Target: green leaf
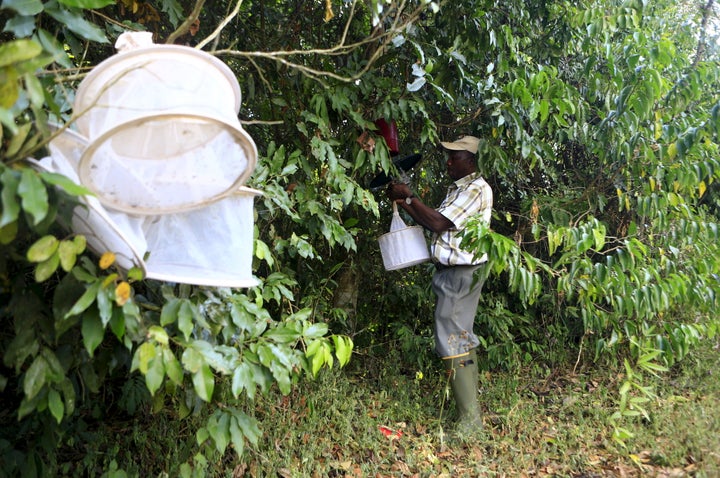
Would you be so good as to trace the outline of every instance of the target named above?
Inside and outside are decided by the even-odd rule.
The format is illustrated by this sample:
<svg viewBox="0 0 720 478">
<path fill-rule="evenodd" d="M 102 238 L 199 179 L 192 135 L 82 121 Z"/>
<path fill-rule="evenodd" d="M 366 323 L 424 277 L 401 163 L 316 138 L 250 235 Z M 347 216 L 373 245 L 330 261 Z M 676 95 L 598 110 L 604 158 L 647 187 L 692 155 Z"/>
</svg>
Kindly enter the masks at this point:
<svg viewBox="0 0 720 478">
<path fill-rule="evenodd" d="M 261 435 L 261 430 L 259 429 L 258 422 L 255 418 L 249 416 L 241 411 L 237 411 L 234 415 L 234 417 L 241 429 L 245 438 L 249 440 L 252 445 L 257 445 L 259 439 Z"/>
<path fill-rule="evenodd" d="M 311 371 L 313 376 L 317 376 L 317 374 L 322 367 L 324 363 L 324 353 L 318 353 L 313 355 L 311 361 Z M 324 348 L 327 344 L 321 344 L 320 349 Z"/>
<path fill-rule="evenodd" d="M 111 330 L 118 339 L 122 342 L 125 334 L 125 315 L 122 309 L 118 308 L 113 308 L 113 312 L 109 322 Z"/>
<path fill-rule="evenodd" d="M 101 282 L 98 281 L 90 285 L 83 294 L 72 307 L 65 315 L 64 318 L 66 319 L 72 316 L 78 315 L 85 311 L 91 304 L 95 301 L 101 286 Z"/>
<path fill-rule="evenodd" d="M 198 371 L 193 374 L 192 379 L 195 391 L 200 398 L 206 402 L 210 402 L 211 401 L 214 389 L 214 377 L 210 368 L 207 364 L 203 363 Z"/>
<path fill-rule="evenodd" d="M 24 82 L 26 90 L 26 93 L 31 104 L 35 108 L 42 108 L 44 101 L 44 90 L 42 85 L 39 80 L 35 75 L 30 73 L 26 73 L 23 77 Z"/>
<path fill-rule="evenodd" d="M 33 217 L 33 225 L 39 224 L 46 216 L 49 208 L 47 191 L 43 182 L 40 180 L 39 175 L 29 168 L 25 168 L 22 173 L 20 182 L 18 186 L 18 194 L 22 200 L 22 208 Z"/>
<path fill-rule="evenodd" d="M 139 281 L 143 279 L 144 277 L 144 273 L 142 269 L 138 267 L 131 267 L 129 271 L 128 269 L 127 276 L 128 281 Z"/>
<path fill-rule="evenodd" d="M 81 13 L 55 7 L 46 7 L 45 12 L 76 34 L 84 39 L 100 43 L 109 43 L 103 31 L 95 25 L 84 19 Z"/>
<path fill-rule="evenodd" d="M 303 333 L 303 337 L 307 339 L 311 339 L 323 337 L 328 331 L 328 325 L 323 322 L 319 322 L 310 325 L 304 328 Z"/>
<path fill-rule="evenodd" d="M 9 244 L 17 237 L 18 229 L 18 220 L 5 225 L 0 226 L 0 244 L 5 245 Z"/>
<path fill-rule="evenodd" d="M 152 325 L 148 330 L 148 337 L 162 345 L 168 346 L 169 341 L 169 337 L 165 329 L 156 325 Z"/>
<path fill-rule="evenodd" d="M 335 347 L 335 354 L 338 359 L 339 363 L 341 367 L 349 363 L 352 353 L 352 348 L 353 348 L 351 339 L 348 337 L 334 335 L 332 337 Z"/>
<path fill-rule="evenodd" d="M 48 364 L 46 360 L 42 355 L 38 355 L 25 373 L 23 384 L 23 390 L 27 399 L 30 400 L 36 396 L 46 383 L 48 372 Z"/>
<path fill-rule="evenodd" d="M 601 251 L 604 246 L 605 242 L 606 231 L 604 226 L 600 225 L 600 226 L 593 229 L 593 234 L 595 246 L 595 251 Z"/>
<path fill-rule="evenodd" d="M 165 326 L 174 323 L 177 319 L 181 301 L 178 299 L 173 298 L 164 304 L 161 312 L 160 319 L 160 325 Z"/>
<path fill-rule="evenodd" d="M 183 352 L 181 360 L 184 368 L 189 372 L 194 374 L 199 371 L 204 363 L 204 358 L 199 352 L 192 348 L 188 348 Z"/>
<path fill-rule="evenodd" d="M 5 350 L 3 357 L 3 363 L 8 367 L 13 367 L 18 373 L 26 359 L 37 354 L 40 344 L 35 332 L 34 327 L 22 327 L 16 334 Z"/>
<path fill-rule="evenodd" d="M 215 443 L 217 451 L 221 454 L 224 453 L 231 438 L 230 433 L 230 414 L 222 410 L 218 410 L 211 419 L 207 427 L 209 432 Z"/>
<path fill-rule="evenodd" d="M 52 415 L 56 420 L 58 424 L 62 421 L 64 412 L 64 406 L 62 402 L 60 394 L 54 389 L 50 389 L 48 393 L 48 407 Z"/>
<path fill-rule="evenodd" d="M 242 428 L 238 420 L 235 415 L 242 412 L 236 412 L 232 417 L 230 421 L 229 427 L 229 431 L 231 439 L 231 443 L 233 444 L 235 451 L 239 458 L 243 456 L 245 437 Z"/>
<path fill-rule="evenodd" d="M 55 254 L 58 249 L 60 243 L 56 237 L 52 235 L 46 235 L 35 242 L 28 250 L 26 255 L 28 260 L 31 262 L 36 263 L 44 262 Z"/>
<path fill-rule="evenodd" d="M 60 242 L 58 250 L 61 268 L 66 272 L 69 272 L 75 265 L 78 252 L 77 249 L 77 244 L 73 241 L 66 241 L 64 240 Z"/>
<path fill-rule="evenodd" d="M 66 379 L 65 375 L 65 371 L 57 356 L 54 351 L 46 347 L 44 347 L 41 352 L 41 354 L 45 359 L 48 365 L 48 369 L 47 378 L 49 382 L 57 383 L 61 382 Z"/>
<path fill-rule="evenodd" d="M 8 66 L 34 58 L 42 53 L 42 46 L 35 41 L 28 39 L 18 39 L 0 45 L 0 67 Z M 23 3 L 38 3 L 40 10 L 28 15 L 33 15 L 42 11 L 42 4 L 39 0 L 35 2 L 28 1 Z M 8 0 L 3 0 L 2 8 L 14 8 L 6 4 L 10 3 L 22 3 L 20 2 L 8 2 Z"/>
<path fill-rule="evenodd" d="M 37 29 L 37 37 L 46 53 L 50 53 L 52 56 L 52 60 L 65 68 L 73 68 L 74 66 L 63 46 L 62 43 L 49 32 L 42 28 Z M 35 27 L 34 21 L 32 24 L 33 28 Z"/>
<path fill-rule="evenodd" d="M 231 387 L 231 391 L 235 399 L 239 397 L 243 390 L 245 390 L 248 397 L 252 400 L 255 396 L 255 380 L 254 380 L 251 367 L 247 363 L 243 362 L 234 369 L 232 378 Z"/>
<path fill-rule="evenodd" d="M 112 287 L 112 285 L 104 287 L 101 287 L 96 295 L 97 307 L 100 319 L 103 327 L 107 326 L 111 319 L 113 314 L 113 302 L 115 298 L 115 292 Z"/>
<path fill-rule="evenodd" d="M 60 381 L 60 386 L 64 400 L 65 406 L 65 415 L 70 416 L 74 413 L 75 407 L 75 398 L 76 400 L 75 390 L 71 381 L 66 377 L 61 383 Z"/>
<path fill-rule="evenodd" d="M 20 209 L 20 205 L 17 201 L 16 197 L 19 183 L 18 174 L 9 169 L 6 169 L 0 176 L 0 182 L 2 185 L 2 189 L 0 192 L 0 197 L 2 200 L 2 216 L 0 216 L 0 226 L 4 227 L 9 224 L 16 222 L 18 218 Z"/>
<path fill-rule="evenodd" d="M 20 150 L 27 140 L 30 133 L 32 129 L 32 123 L 25 123 L 18 126 L 17 133 L 11 137 L 5 153 L 6 157 L 12 157 L 16 155 Z M 26 171 L 32 171 L 34 170 L 28 169 Z"/>
<path fill-rule="evenodd" d="M 20 95 L 20 89 L 18 84 L 19 74 L 15 67 L 7 66 L 5 67 L 0 67 L 0 113 L 7 112 L 8 119 L 3 114 L 0 118 L 4 124 L 8 125 L 14 135 L 23 132 L 14 121 L 12 113 L 8 110 L 13 107 Z M 16 140 L 13 135 L 11 141 Z"/>
<path fill-rule="evenodd" d="M 291 343 L 295 341 L 300 337 L 299 333 L 288 326 L 288 324 L 281 324 L 276 327 L 266 332 L 263 336 L 268 339 L 270 339 L 278 343 Z"/>
<path fill-rule="evenodd" d="M 175 355 L 169 347 L 162 347 L 162 354 L 163 362 L 166 373 L 172 382 L 179 386 L 183 384 L 183 370 Z"/>
<path fill-rule="evenodd" d="M 161 357 L 156 357 L 150 360 L 150 365 L 145 374 L 146 385 L 151 395 L 154 395 L 156 391 L 161 387 L 165 374 L 165 368 Z"/>
<path fill-rule="evenodd" d="M 81 328 L 84 346 L 89 355 L 92 357 L 96 348 L 101 344 L 104 337 L 105 329 L 98 313 L 91 311 L 89 311 L 83 315 Z"/>
<path fill-rule="evenodd" d="M 69 194 L 76 196 L 94 195 L 89 189 L 76 183 L 64 175 L 52 172 L 43 171 L 39 173 L 41 178 L 46 182 L 55 186 L 61 187 L 63 189 Z"/>
<path fill-rule="evenodd" d="M 51 277 L 56 271 L 59 265 L 60 259 L 58 254 L 56 251 L 51 257 L 44 261 L 36 265 L 35 270 L 34 277 L 36 282 L 40 283 L 45 281 Z"/>
<path fill-rule="evenodd" d="M 40 406 L 40 401 L 41 395 L 36 395 L 33 399 L 29 399 L 26 397 L 23 398 L 17 411 L 18 419 L 20 420 L 34 411 Z"/>
<path fill-rule="evenodd" d="M 254 323 L 254 316 L 249 313 L 245 308 L 234 302 L 231 305 L 230 313 L 233 323 L 243 331 L 251 331 L 253 327 Z"/>
<path fill-rule="evenodd" d="M 149 342 L 143 342 L 137 349 L 133 357 L 133 362 L 131 370 L 139 370 L 144 376 L 148 371 L 150 369 L 151 363 L 158 356 L 156 346 Z"/>
<path fill-rule="evenodd" d="M 75 7 L 85 9 L 99 9 L 104 7 L 108 5 L 115 4 L 117 0 L 58 0 L 58 2 L 69 7 Z"/>
<path fill-rule="evenodd" d="M 194 328 L 194 320 L 193 322 L 194 315 L 193 310 L 191 305 L 188 301 L 184 300 L 179 306 L 178 315 L 178 327 L 185 337 L 185 340 L 189 340 Z"/>
</svg>

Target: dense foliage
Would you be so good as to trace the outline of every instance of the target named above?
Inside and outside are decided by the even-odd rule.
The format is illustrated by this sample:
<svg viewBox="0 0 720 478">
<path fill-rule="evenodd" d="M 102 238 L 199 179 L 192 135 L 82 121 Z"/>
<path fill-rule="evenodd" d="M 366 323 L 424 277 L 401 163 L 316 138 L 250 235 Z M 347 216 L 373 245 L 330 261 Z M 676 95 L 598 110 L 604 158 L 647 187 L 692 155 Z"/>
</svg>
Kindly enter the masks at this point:
<svg viewBox="0 0 720 478">
<path fill-rule="evenodd" d="M 533 362 L 548 367 L 568 357 L 610 364 L 626 375 L 612 420 L 618 442 L 629 438 L 621 420 L 645 413 L 652 390 L 643 384 L 643 373 L 660 373 L 692 352 L 694 344 L 717 334 L 718 253 L 717 146 L 720 117 L 714 2 L 573 1 L 262 1 L 214 2 L 67 0 L 48 2 L 7 0 L 0 11 L 5 22 L 0 47 L 2 143 L 0 241 L 0 316 L 2 320 L 0 386 L 4 411 L 0 451 L 10 469 L 41 475 L 54 468 L 52 451 L 85 422 L 120 413 L 133 415 L 141 406 L 186 415 L 208 413 L 207 424 L 197 431 L 198 454 L 183 469 L 188 474 L 232 445 L 239 456 L 246 440 L 256 443 L 262 427 L 235 402 L 276 386 L 286 394 L 302 376 L 348 360 L 353 346 L 374 353 L 399 346 L 414 363 L 431 362 L 429 319 L 433 303 L 426 264 L 397 272 L 384 272 L 376 240 L 389 226 L 389 205 L 367 184 L 379 172 L 395 173 L 386 144 L 373 124 L 378 117 L 398 122 L 402 155 L 421 152 L 424 160 L 411 174 L 413 186 L 428 205 L 439 202 L 447 183 L 436 141 L 465 134 L 481 137 L 480 165 L 497 198 L 491 229 L 475 226 L 466 237 L 467 244 L 491 256 L 490 276 L 477 318 L 486 368 L 512 367 Z M 214 289 L 144 281 L 139 271 L 118 269 L 109 254 L 99 258 L 87 252 L 84 239 L 61 227 L 83 189 L 63 177 L 30 169 L 23 159 L 43 157 L 51 132 L 48 122 L 73 123 L 72 94 L 87 70 L 114 53 L 113 42 L 125 30 L 152 30 L 156 42 L 188 42 L 218 56 L 235 71 L 244 96 L 240 117 L 262 156 L 249 184 L 265 193 L 256 200 L 254 270 L 262 285 L 245 290 Z M 199 15 L 200 32 L 189 38 L 189 24 Z"/>
</svg>

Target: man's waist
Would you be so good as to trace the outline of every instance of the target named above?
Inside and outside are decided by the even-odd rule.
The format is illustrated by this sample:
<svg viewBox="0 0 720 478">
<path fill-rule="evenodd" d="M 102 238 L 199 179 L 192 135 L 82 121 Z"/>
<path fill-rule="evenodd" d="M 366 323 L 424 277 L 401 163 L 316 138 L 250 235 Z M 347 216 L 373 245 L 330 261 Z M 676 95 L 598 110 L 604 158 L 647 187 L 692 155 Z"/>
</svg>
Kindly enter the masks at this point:
<svg viewBox="0 0 720 478">
<path fill-rule="evenodd" d="M 456 264 L 452 265 L 444 264 L 437 262 L 434 263 L 436 270 L 443 270 L 452 268 L 473 267 L 477 267 L 486 263 L 486 261 L 485 261 L 475 264 Z"/>
</svg>

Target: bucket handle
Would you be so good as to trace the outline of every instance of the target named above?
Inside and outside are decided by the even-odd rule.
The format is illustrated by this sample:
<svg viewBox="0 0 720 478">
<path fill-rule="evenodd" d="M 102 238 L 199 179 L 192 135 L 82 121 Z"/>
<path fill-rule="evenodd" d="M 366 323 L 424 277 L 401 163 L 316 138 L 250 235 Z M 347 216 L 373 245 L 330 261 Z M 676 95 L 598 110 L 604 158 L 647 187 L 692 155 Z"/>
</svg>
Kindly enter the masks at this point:
<svg viewBox="0 0 720 478">
<path fill-rule="evenodd" d="M 391 232 L 398 230 L 407 228 L 407 226 L 400 216 L 398 209 L 397 203 L 394 201 L 392 202 L 393 214 L 390 231 Z"/>
</svg>

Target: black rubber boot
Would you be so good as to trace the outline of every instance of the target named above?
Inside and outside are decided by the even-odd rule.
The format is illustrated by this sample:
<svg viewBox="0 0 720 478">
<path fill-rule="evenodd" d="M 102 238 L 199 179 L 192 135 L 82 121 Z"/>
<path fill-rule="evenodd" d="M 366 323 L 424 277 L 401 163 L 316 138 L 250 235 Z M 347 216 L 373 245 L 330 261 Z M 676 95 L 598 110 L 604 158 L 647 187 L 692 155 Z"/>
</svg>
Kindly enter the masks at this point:
<svg viewBox="0 0 720 478">
<path fill-rule="evenodd" d="M 475 348 L 467 356 L 444 360 L 445 367 L 450 375 L 450 382 L 458 414 L 458 419 L 455 425 L 455 432 L 460 437 L 470 437 L 480 434 L 483 428 L 482 417 L 478 401 L 478 368 Z"/>
</svg>

